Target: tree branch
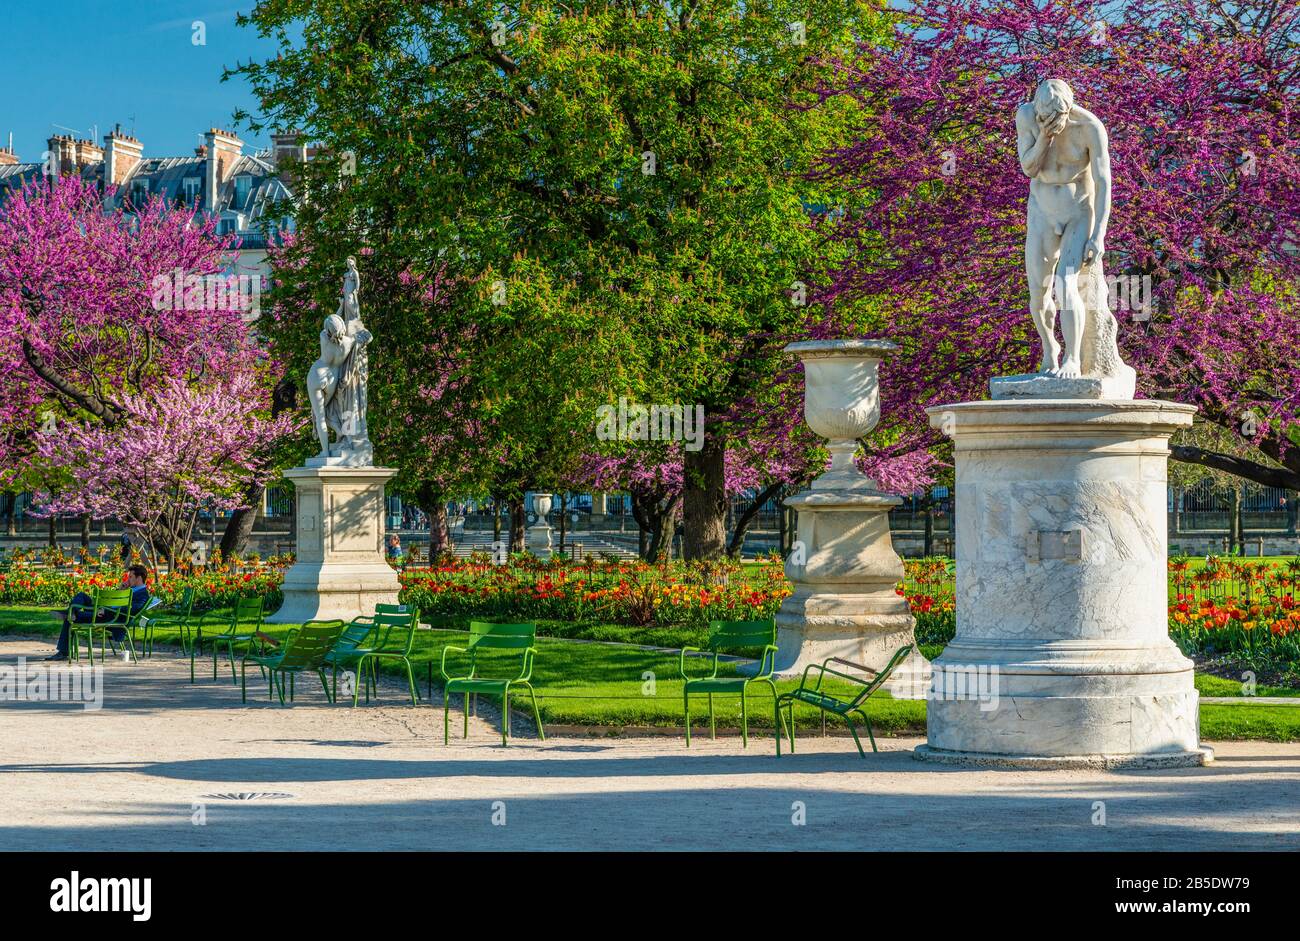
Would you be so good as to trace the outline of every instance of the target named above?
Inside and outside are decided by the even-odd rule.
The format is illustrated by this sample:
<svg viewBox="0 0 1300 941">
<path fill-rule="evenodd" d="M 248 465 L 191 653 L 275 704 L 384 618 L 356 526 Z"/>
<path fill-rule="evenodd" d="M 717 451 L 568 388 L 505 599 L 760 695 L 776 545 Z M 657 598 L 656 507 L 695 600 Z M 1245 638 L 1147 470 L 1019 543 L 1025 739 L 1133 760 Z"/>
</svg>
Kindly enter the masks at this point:
<svg viewBox="0 0 1300 941">
<path fill-rule="evenodd" d="M 28 338 L 24 337 L 22 341 L 23 354 L 28 365 L 38 377 L 58 393 L 69 399 L 102 421 L 105 425 L 110 427 L 117 424 L 122 418 L 120 411 L 112 403 L 95 396 L 87 394 L 76 388 L 56 370 L 46 362 L 44 358 L 33 346 Z"/>
<path fill-rule="evenodd" d="M 1273 468 L 1256 462 L 1219 453 L 1193 446 L 1172 446 L 1170 454 L 1173 459 L 1186 463 L 1198 465 L 1225 472 L 1263 485 L 1293 490 L 1300 490 L 1300 474 L 1283 468 Z"/>
</svg>

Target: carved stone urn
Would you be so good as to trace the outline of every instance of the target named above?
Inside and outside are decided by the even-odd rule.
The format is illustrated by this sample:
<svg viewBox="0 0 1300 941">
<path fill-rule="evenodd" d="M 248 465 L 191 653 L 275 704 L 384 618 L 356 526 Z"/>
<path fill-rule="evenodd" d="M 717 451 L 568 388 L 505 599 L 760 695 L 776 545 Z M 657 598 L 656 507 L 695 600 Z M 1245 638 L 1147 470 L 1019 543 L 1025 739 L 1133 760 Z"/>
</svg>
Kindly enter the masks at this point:
<svg viewBox="0 0 1300 941">
<path fill-rule="evenodd" d="M 886 340 L 799 341 L 784 348 L 802 359 L 805 371 L 804 418 L 812 430 L 829 441 L 831 467 L 813 482 L 810 490 L 785 501 L 798 511 L 797 538 L 784 570 L 794 589 L 777 613 L 778 639 L 777 672 L 784 674 L 801 673 L 807 665 L 836 656 L 879 670 L 901 646 L 914 643 L 914 622 L 905 599 L 894 590 L 903 578 L 903 563 L 892 546 L 888 512 L 903 501 L 883 491 L 852 462 L 859 439 L 869 433 L 880 419 L 878 365 L 896 346 Z M 929 682 L 928 665 L 916 650 L 896 671 L 888 687 L 896 697 L 924 698 Z"/>
</svg>

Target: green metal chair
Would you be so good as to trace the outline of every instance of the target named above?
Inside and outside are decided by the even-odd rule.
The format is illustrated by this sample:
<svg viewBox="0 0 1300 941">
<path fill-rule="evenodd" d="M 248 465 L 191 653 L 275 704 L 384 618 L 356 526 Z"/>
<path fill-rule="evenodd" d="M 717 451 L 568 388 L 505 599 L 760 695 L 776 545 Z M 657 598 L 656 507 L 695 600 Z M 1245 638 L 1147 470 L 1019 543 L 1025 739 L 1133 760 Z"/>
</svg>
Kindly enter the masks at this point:
<svg viewBox="0 0 1300 941">
<path fill-rule="evenodd" d="M 826 729 L 825 717 L 829 713 L 843 718 L 849 728 L 861 757 L 865 757 L 852 716 L 856 714 L 865 724 L 874 753 L 878 752 L 869 718 L 864 708 L 867 699 L 885 683 L 893 672 L 915 647 L 909 644 L 898 649 L 880 672 L 841 658 L 829 658 L 820 665 L 811 664 L 805 669 L 799 688 L 779 696 L 776 705 L 776 713 L 779 718 L 783 704 L 788 709 L 788 731 L 791 754 L 795 749 L 795 728 L 793 710 L 796 702 L 813 706 L 821 710 L 823 735 Z M 822 691 L 822 683 L 827 674 L 861 685 L 861 689 L 853 699 L 846 701 Z M 830 663 L 837 663 L 874 675 L 869 681 L 862 677 L 849 674 L 829 668 Z M 819 672 L 814 685 L 808 686 L 809 672 L 815 669 Z M 779 735 L 776 742 L 777 758 L 781 755 Z"/>
<path fill-rule="evenodd" d="M 417 705 L 419 699 L 415 684 L 410 656 L 414 643 L 415 632 L 419 624 L 418 608 L 405 613 L 376 613 L 374 620 L 376 632 L 382 630 L 382 637 L 375 648 L 361 652 L 357 660 L 357 676 L 366 678 L 368 704 L 372 691 L 378 700 L 378 664 L 382 659 L 395 660 L 405 665 L 412 705 Z M 395 646 L 390 646 L 395 631 L 404 631 L 404 638 L 399 638 Z M 357 705 L 359 686 L 354 684 L 353 693 L 353 706 Z"/>
<path fill-rule="evenodd" d="M 106 645 L 110 643 L 109 634 L 111 629 L 122 628 L 126 633 L 126 643 L 130 651 L 132 662 L 138 662 L 132 638 L 138 616 L 131 613 L 133 590 L 129 588 L 96 588 L 90 605 L 69 604 L 67 611 L 69 630 L 69 652 L 72 660 L 79 660 L 80 634 L 85 633 L 88 657 L 93 663 L 94 657 L 94 636 L 97 629 L 100 634 L 100 663 L 104 662 Z M 90 611 L 92 620 L 86 622 L 76 622 L 73 614 L 78 611 Z M 100 612 L 108 609 L 116 609 L 113 618 L 122 618 L 122 611 L 126 612 L 125 619 L 101 619 Z"/>
<path fill-rule="evenodd" d="M 468 647 L 448 645 L 443 650 L 440 667 L 444 682 L 444 743 L 449 745 L 449 712 L 451 695 L 463 692 L 465 701 L 464 737 L 468 736 L 471 697 L 481 693 L 502 697 L 502 733 L 503 747 L 508 745 L 510 726 L 509 696 L 512 686 L 524 687 L 529 690 L 540 740 L 546 740 L 534 690 L 530 682 L 535 654 L 535 623 L 505 624 L 471 621 Z M 486 650 L 522 650 L 522 663 L 518 675 L 508 678 L 479 675 L 479 652 Z M 446 670 L 447 654 L 452 651 L 468 655 L 470 668 L 467 675 L 452 677 Z"/>
<path fill-rule="evenodd" d="M 205 613 L 197 623 L 195 642 L 191 649 L 191 682 L 194 683 L 195 657 L 202 652 L 205 628 L 209 625 L 222 625 L 223 629 L 210 634 L 213 644 L 213 679 L 217 680 L 217 669 L 220 646 L 225 643 L 232 673 L 232 683 L 238 683 L 235 668 L 234 645 L 238 643 L 250 644 L 257 639 L 263 625 L 263 600 L 259 597 L 238 600 L 233 608 L 217 610 Z M 240 627 L 245 624 L 253 624 L 252 630 L 240 632 Z"/>
<path fill-rule="evenodd" d="M 378 604 L 375 615 L 359 615 L 345 629 L 335 646 L 326 657 L 326 665 L 332 669 L 333 694 L 337 700 L 337 681 L 339 670 L 355 666 L 356 680 L 364 682 L 368 704 L 373 690 L 377 698 L 377 680 L 376 661 L 384 658 L 399 659 L 407 665 L 408 683 L 412 689 L 412 703 L 417 705 L 418 695 L 414 690 L 413 671 L 409 658 L 414 642 L 414 633 L 419 623 L 418 610 L 405 605 Z M 393 629 L 406 628 L 407 636 L 401 650 L 390 650 L 389 645 Z M 355 706 L 360 692 L 360 685 L 354 685 L 353 693 Z"/>
<path fill-rule="evenodd" d="M 361 656 L 377 648 L 370 639 L 377 634 L 377 629 L 372 617 L 363 616 L 355 619 L 346 626 L 333 648 L 326 655 L 325 664 L 332 672 L 333 698 L 337 700 L 337 683 L 339 671 L 351 667 L 355 667 Z M 367 681 L 367 702 L 369 702 L 369 685 Z M 354 681 L 360 680 L 359 672 Z"/>
<path fill-rule="evenodd" d="M 268 673 L 268 698 L 273 698 L 278 691 L 281 706 L 285 704 L 285 687 L 287 681 L 290 703 L 294 697 L 294 676 L 299 673 L 316 672 L 328 702 L 335 702 L 324 672 L 325 658 L 338 640 L 346 626 L 343 620 L 308 621 L 302 627 L 289 630 L 276 653 L 253 653 L 250 649 L 241 659 L 240 671 L 241 699 L 246 702 L 246 669 L 250 660 Z"/>
<path fill-rule="evenodd" d="M 431 615 L 425 614 L 422 623 L 432 631 L 443 630 L 465 632 L 467 623 L 463 615 Z M 433 693 L 434 671 L 432 657 L 426 663 L 427 685 L 427 697 L 432 703 Z"/>
<path fill-rule="evenodd" d="M 766 684 L 771 690 L 773 701 L 777 699 L 777 690 L 772 677 L 777 649 L 775 643 L 776 627 L 773 619 L 758 621 L 710 621 L 708 638 L 704 649 L 689 646 L 682 648 L 679 660 L 679 669 L 684 682 L 683 690 L 687 748 L 691 742 L 690 697 L 692 693 L 707 694 L 711 736 L 716 739 L 716 723 L 713 702 L 714 694 L 741 695 L 742 743 L 747 748 L 747 694 L 749 685 L 755 683 Z M 717 677 L 720 654 L 745 650 L 760 647 L 762 654 L 757 671 L 752 676 L 730 677 Z M 686 670 L 687 652 L 712 653 L 712 670 L 707 676 L 691 677 Z M 778 738 L 780 730 L 774 730 Z"/>
<path fill-rule="evenodd" d="M 189 653 L 191 622 L 196 595 L 193 588 L 187 587 L 176 602 L 142 612 L 138 623 L 143 632 L 142 645 L 143 657 L 152 657 L 154 633 L 160 627 L 166 630 L 176 630 L 180 635 L 182 653 Z"/>
</svg>

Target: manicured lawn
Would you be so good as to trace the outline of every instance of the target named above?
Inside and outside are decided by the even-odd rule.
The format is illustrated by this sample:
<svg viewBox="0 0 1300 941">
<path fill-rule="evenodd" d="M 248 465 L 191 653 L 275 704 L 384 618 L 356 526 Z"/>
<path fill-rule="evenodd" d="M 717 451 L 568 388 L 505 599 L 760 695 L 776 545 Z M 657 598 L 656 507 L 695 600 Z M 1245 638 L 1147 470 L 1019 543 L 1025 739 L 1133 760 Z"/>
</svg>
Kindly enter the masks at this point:
<svg viewBox="0 0 1300 941">
<path fill-rule="evenodd" d="M 1195 680 L 1196 687 L 1202 696 L 1217 697 L 1244 697 L 1242 682 L 1214 675 L 1197 673 Z M 1254 695 L 1258 697 L 1300 697 L 1300 690 L 1284 687 L 1259 684 L 1255 689 Z"/>
<path fill-rule="evenodd" d="M 61 624 L 61 618 L 52 612 L 55 606 L 10 606 L 0 608 L 0 635 L 8 634 L 57 637 Z"/>
<path fill-rule="evenodd" d="M 1256 740 L 1286 742 L 1300 741 L 1300 706 L 1204 704 L 1200 706 L 1200 732 L 1202 740 L 1208 741 L 1241 740 Z"/>
</svg>

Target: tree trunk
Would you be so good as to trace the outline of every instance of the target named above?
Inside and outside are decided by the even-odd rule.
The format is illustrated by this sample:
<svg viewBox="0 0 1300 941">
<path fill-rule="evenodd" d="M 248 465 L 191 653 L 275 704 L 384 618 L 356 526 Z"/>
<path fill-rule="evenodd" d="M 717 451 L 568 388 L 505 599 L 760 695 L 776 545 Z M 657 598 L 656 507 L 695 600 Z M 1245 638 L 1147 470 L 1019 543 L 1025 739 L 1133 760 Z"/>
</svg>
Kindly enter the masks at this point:
<svg viewBox="0 0 1300 941">
<path fill-rule="evenodd" d="M 493 539 L 495 545 L 501 543 L 501 534 L 502 530 L 501 521 L 501 510 L 499 498 L 493 497 L 491 503 L 492 507 L 493 527 Z"/>
<path fill-rule="evenodd" d="M 1245 541 L 1247 537 L 1245 526 L 1245 511 L 1244 488 L 1239 486 L 1237 498 L 1236 528 L 1238 544 L 1240 548 L 1240 554 L 1244 556 L 1247 551 Z"/>
<path fill-rule="evenodd" d="M 429 543 L 429 558 L 431 563 L 438 553 L 449 551 L 453 548 L 446 507 L 446 493 L 439 487 L 435 487 L 432 483 L 425 481 L 417 485 L 414 496 L 416 505 L 426 514 L 428 521 Z"/>
<path fill-rule="evenodd" d="M 243 553 L 251 533 L 257 516 L 264 501 L 265 485 L 250 485 L 244 490 L 243 499 L 244 508 L 234 510 L 223 533 L 220 546 L 223 557 L 227 558 L 233 553 Z M 273 390 L 271 414 L 272 419 L 295 407 L 297 393 L 293 382 L 287 375 L 279 381 Z"/>
<path fill-rule="evenodd" d="M 559 521 L 558 544 L 559 554 L 564 555 L 565 547 L 567 520 L 567 492 L 558 495 L 559 497 Z"/>
<path fill-rule="evenodd" d="M 236 553 L 243 553 L 246 547 L 255 523 L 258 511 L 264 499 L 264 487 L 251 485 L 243 492 L 242 499 L 246 506 L 234 510 L 226 525 L 221 538 L 220 547 L 223 557 L 228 557 Z"/>
<path fill-rule="evenodd" d="M 644 555 L 645 560 L 651 563 L 658 563 L 671 561 L 676 512 L 681 495 L 657 501 L 649 507 L 646 516 L 650 537 Z"/>
<path fill-rule="evenodd" d="M 423 507 L 427 515 L 429 523 L 430 557 L 431 563 L 437 554 L 448 551 L 453 548 L 445 502 L 438 500 L 427 508 Z"/>
<path fill-rule="evenodd" d="M 684 482 L 683 505 L 684 528 L 683 557 L 688 560 L 721 558 L 726 550 L 726 518 L 725 465 L 726 443 L 717 436 L 706 434 L 703 447 L 697 451 L 686 451 L 684 457 Z"/>
<path fill-rule="evenodd" d="M 728 556 L 735 558 L 740 556 L 748 529 L 764 504 L 779 495 L 784 486 L 784 482 L 777 482 L 770 485 L 759 493 L 751 504 L 736 521 L 732 537 L 727 549 Z"/>
<path fill-rule="evenodd" d="M 1233 555 L 1237 553 L 1238 548 L 1242 546 L 1241 516 L 1242 512 L 1242 493 L 1240 485 L 1231 488 L 1231 499 L 1229 517 L 1229 543 L 1228 554 Z"/>
<path fill-rule="evenodd" d="M 91 537 L 92 519 L 90 513 L 84 513 L 81 517 L 81 525 L 80 542 L 83 549 L 89 549 Z"/>
<path fill-rule="evenodd" d="M 935 521 L 934 508 L 934 501 L 932 492 L 927 491 L 924 501 L 924 532 L 923 555 L 927 558 L 934 556 L 934 525 Z"/>
<path fill-rule="evenodd" d="M 57 524 L 55 515 L 48 516 L 48 543 L 49 547 L 54 548 L 58 546 L 56 528 Z"/>
<path fill-rule="evenodd" d="M 509 521 L 509 552 L 514 553 L 524 551 L 525 535 L 527 524 L 526 512 L 523 497 L 512 498 L 508 501 Z"/>
</svg>

